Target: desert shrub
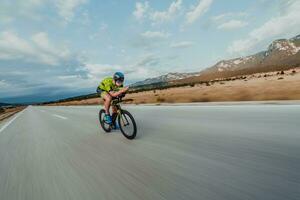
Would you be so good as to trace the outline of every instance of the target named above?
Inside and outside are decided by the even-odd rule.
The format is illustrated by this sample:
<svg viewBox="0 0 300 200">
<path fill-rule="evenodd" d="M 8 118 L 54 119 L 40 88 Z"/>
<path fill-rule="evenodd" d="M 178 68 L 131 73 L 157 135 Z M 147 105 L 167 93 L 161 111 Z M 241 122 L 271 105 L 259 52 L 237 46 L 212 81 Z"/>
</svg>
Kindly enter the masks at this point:
<svg viewBox="0 0 300 200">
<path fill-rule="evenodd" d="M 4 113 L 5 112 L 4 108 L 0 107 L 0 113 Z"/>
<path fill-rule="evenodd" d="M 190 83 L 190 87 L 194 87 L 196 85 L 192 83 L 191 85 Z"/>
<path fill-rule="evenodd" d="M 124 102 L 131 102 L 135 100 L 131 98 L 126 98 L 128 99 L 124 99 Z"/>
<path fill-rule="evenodd" d="M 161 97 L 157 97 L 157 102 L 165 102 L 167 100 L 165 98 Z"/>
<path fill-rule="evenodd" d="M 191 98 L 190 101 L 193 102 L 210 102 L 210 99 L 207 97 L 200 97 L 198 98 Z"/>
<path fill-rule="evenodd" d="M 279 77 L 278 80 L 280 80 L 285 79 L 283 77 Z"/>
<path fill-rule="evenodd" d="M 293 74 L 297 72 L 295 71 L 294 69 L 292 72 Z"/>
<path fill-rule="evenodd" d="M 253 96 L 251 94 L 250 95 L 248 91 L 245 91 L 241 90 L 241 92 L 240 90 L 238 94 L 235 98 L 235 100 L 240 101 L 249 101 L 253 100 Z"/>
<path fill-rule="evenodd" d="M 173 99 L 167 99 L 163 102 L 171 103 L 175 103 L 176 101 Z"/>
<path fill-rule="evenodd" d="M 284 71 L 280 71 L 282 72 L 279 74 L 284 75 L 285 74 Z"/>
</svg>

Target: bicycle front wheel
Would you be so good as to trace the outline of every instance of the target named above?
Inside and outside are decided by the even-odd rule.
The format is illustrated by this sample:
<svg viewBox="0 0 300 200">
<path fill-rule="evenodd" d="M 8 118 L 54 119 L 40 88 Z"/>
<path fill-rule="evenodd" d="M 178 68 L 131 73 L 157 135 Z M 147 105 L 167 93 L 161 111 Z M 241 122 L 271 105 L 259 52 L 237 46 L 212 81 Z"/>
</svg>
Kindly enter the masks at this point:
<svg viewBox="0 0 300 200">
<path fill-rule="evenodd" d="M 105 132 L 111 132 L 111 125 L 106 123 L 105 122 L 104 118 L 105 114 L 105 110 L 103 109 L 102 108 L 99 112 L 99 121 L 101 126 Z"/>
<path fill-rule="evenodd" d="M 136 137 L 137 129 L 136 123 L 133 117 L 128 111 L 124 110 L 122 110 L 118 117 L 118 123 L 120 127 L 120 129 L 122 133 L 126 138 L 131 140 L 135 138 Z"/>
</svg>

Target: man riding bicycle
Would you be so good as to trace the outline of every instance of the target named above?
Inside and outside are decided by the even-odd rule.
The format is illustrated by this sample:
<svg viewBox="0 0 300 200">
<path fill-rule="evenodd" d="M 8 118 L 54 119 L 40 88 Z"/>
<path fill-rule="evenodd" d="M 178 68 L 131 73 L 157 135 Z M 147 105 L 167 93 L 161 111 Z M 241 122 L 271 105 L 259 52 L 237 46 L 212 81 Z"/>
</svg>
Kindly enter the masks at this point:
<svg viewBox="0 0 300 200">
<path fill-rule="evenodd" d="M 117 115 L 117 111 L 116 107 L 112 106 L 112 117 L 109 110 L 111 105 L 111 101 L 115 98 L 123 94 L 128 91 L 128 87 L 123 87 L 124 79 L 124 74 L 120 72 L 116 72 L 113 76 L 114 77 L 108 77 L 102 80 L 102 81 L 97 88 L 97 93 L 103 98 L 104 102 L 105 115 L 104 118 L 105 122 L 110 124 L 115 122 Z"/>
</svg>

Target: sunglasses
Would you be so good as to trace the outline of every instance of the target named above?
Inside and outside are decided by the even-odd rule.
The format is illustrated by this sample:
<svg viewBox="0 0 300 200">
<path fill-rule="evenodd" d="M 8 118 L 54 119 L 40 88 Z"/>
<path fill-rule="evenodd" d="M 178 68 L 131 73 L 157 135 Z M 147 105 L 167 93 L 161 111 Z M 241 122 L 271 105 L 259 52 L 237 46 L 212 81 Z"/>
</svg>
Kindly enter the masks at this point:
<svg viewBox="0 0 300 200">
<path fill-rule="evenodd" d="M 124 79 L 120 79 L 115 81 L 118 83 L 123 83 L 124 81 Z"/>
</svg>

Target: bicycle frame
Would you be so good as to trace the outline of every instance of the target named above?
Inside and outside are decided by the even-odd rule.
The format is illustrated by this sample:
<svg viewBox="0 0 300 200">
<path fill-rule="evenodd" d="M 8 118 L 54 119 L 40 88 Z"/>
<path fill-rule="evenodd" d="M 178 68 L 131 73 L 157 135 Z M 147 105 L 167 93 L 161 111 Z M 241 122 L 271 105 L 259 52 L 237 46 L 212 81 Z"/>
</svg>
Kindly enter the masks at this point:
<svg viewBox="0 0 300 200">
<path fill-rule="evenodd" d="M 122 100 L 121 98 L 117 98 L 112 100 L 111 105 L 112 106 L 116 107 L 118 114 L 122 112 L 119 111 L 121 111 L 121 107 L 120 102 L 121 104 Z"/>
<path fill-rule="evenodd" d="M 128 120 L 125 115 L 126 124 L 125 122 L 123 116 L 122 118 L 122 114 L 121 110 L 122 111 L 120 103 L 122 102 L 122 98 L 118 97 L 120 98 L 113 99 L 111 105 L 111 106 L 115 106 L 117 110 L 118 117 L 120 117 L 122 121 L 125 126 L 129 124 Z"/>
</svg>

